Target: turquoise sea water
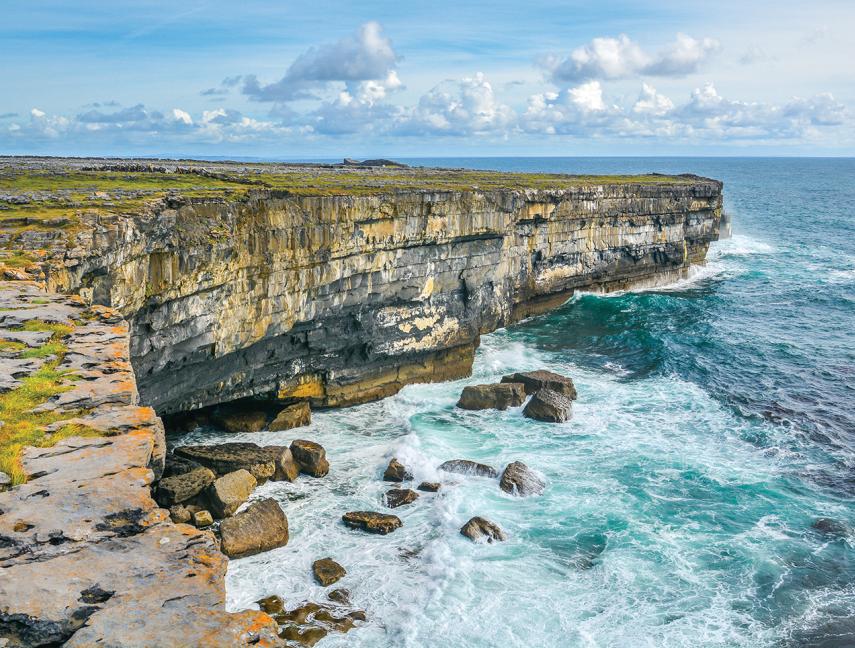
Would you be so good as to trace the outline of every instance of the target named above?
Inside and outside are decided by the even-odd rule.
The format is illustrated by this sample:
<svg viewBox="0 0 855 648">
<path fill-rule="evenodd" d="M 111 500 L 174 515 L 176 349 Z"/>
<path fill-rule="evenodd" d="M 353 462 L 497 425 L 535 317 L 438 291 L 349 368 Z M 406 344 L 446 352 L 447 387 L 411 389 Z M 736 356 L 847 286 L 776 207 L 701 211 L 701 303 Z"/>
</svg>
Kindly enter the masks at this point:
<svg viewBox="0 0 855 648">
<path fill-rule="evenodd" d="M 413 160 L 418 164 L 579 173 L 692 172 L 724 180 L 726 209 L 734 215 L 734 238 L 713 245 L 707 263 L 684 282 L 662 289 L 600 296 L 581 293 L 556 311 L 484 337 L 471 379 L 438 385 L 413 385 L 383 402 L 315 414 L 311 427 L 298 432 L 325 445 L 333 468 L 326 479 L 262 485 L 255 495 L 279 498 L 289 518 L 292 539 L 286 547 L 229 564 L 228 606 L 241 610 L 267 594 L 280 593 L 289 605 L 325 597 L 309 573 L 312 560 L 330 555 L 349 570 L 341 584 L 369 614 L 369 623 L 350 634 L 325 638 L 321 646 L 629 646 L 855 646 L 855 535 L 829 536 L 810 528 L 815 518 L 828 517 L 855 526 L 855 160 L 733 159 L 504 159 Z M 511 460 L 522 460 L 543 474 L 549 486 L 542 497 L 518 499 L 503 494 L 494 480 L 458 477 L 438 494 L 423 494 L 415 504 L 396 510 L 405 526 L 390 536 L 374 537 L 347 530 L 337 521 L 345 510 L 381 509 L 382 470 L 393 455 L 414 469 L 416 480 L 437 478 L 435 467 L 448 458 L 472 458 L 501 468 Z M 558 427 L 523 419 L 519 410 L 466 412 L 453 407 L 463 385 L 497 380 L 504 372 L 543 367 L 573 376 L 579 395 L 572 421 Z M 497 521 L 510 535 L 506 543 L 476 546 L 459 535 L 459 527 L 474 514 Z M 288 444 L 295 432 L 228 435 L 206 429 L 180 442 L 236 440 Z"/>
</svg>

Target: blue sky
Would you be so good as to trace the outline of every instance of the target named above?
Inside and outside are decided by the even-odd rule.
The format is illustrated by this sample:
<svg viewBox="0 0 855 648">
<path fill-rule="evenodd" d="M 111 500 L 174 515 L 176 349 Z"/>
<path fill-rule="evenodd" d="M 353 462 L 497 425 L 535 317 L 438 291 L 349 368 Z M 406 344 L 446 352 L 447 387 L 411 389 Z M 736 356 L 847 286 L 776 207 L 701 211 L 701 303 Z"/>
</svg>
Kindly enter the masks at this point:
<svg viewBox="0 0 855 648">
<path fill-rule="evenodd" d="M 855 4 L 849 0 L 750 2 L 573 2 L 519 1 L 345 2 L 186 0 L 182 2 L 142 1 L 4 0 L 0 33 L 0 153 L 294 157 L 462 155 L 855 155 L 855 38 Z"/>
</svg>

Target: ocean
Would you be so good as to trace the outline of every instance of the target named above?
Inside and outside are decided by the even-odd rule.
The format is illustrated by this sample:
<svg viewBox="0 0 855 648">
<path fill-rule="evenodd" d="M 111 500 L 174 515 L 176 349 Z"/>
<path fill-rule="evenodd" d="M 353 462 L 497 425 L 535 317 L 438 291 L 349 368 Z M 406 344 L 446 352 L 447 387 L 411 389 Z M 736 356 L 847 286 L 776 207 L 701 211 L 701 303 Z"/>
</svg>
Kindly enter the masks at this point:
<svg viewBox="0 0 855 648">
<path fill-rule="evenodd" d="M 504 647 L 855 646 L 855 261 L 855 159 L 658 158 L 455 158 L 402 160 L 412 164 L 525 171 L 584 173 L 694 173 L 723 180 L 726 210 L 733 215 L 733 238 L 713 244 L 706 265 L 694 269 L 688 279 L 664 288 L 602 295 L 579 293 L 557 310 L 483 337 L 471 378 L 442 384 L 409 386 L 392 398 L 358 407 L 315 412 L 310 429 L 237 435 L 206 429 L 182 438 L 179 443 L 245 440 L 263 444 L 287 444 L 297 435 L 325 446 L 332 468 L 327 478 L 265 483 L 254 495 L 277 498 L 288 516 L 292 538 L 286 547 L 230 563 L 227 579 L 228 607 L 238 611 L 267 594 L 281 594 L 289 607 L 306 600 L 325 601 L 325 590 L 312 581 L 311 562 L 329 555 L 349 572 L 339 585 L 350 590 L 354 605 L 367 611 L 369 622 L 345 635 L 330 634 L 319 646 Z M 416 480 L 437 480 L 436 466 L 446 459 L 469 458 L 498 467 L 519 459 L 541 473 L 548 484 L 544 495 L 520 500 L 502 493 L 494 480 L 443 476 L 444 488 L 396 511 L 405 526 L 387 537 L 350 532 L 338 520 L 346 510 L 381 510 L 382 470 L 393 455 L 414 470 Z M 524 419 L 520 410 L 470 412 L 454 408 L 463 385 L 495 381 L 507 372 L 545 367 L 574 378 L 579 395 L 571 422 L 557 426 Z M 478 514 L 501 524 L 509 541 L 477 546 L 458 534 L 461 524 Z M 828 535 L 811 527 L 818 518 L 830 518 L 849 528 L 848 534 Z"/>
</svg>

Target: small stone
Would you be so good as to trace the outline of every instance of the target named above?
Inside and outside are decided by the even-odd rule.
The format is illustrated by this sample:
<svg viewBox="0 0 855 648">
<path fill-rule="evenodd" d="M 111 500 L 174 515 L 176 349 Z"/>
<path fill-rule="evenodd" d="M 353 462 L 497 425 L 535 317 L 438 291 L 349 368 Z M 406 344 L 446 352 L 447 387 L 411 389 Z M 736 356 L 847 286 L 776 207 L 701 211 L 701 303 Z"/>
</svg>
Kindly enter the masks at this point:
<svg viewBox="0 0 855 648">
<path fill-rule="evenodd" d="M 317 560 L 313 563 L 312 568 L 316 581 L 321 585 L 325 587 L 336 582 L 346 575 L 346 570 L 339 564 L 329 557 Z"/>
<path fill-rule="evenodd" d="M 197 495 L 214 481 L 215 475 L 209 468 L 201 467 L 185 473 L 165 478 L 159 482 L 155 498 L 161 506 L 167 507 L 188 500 Z"/>
<path fill-rule="evenodd" d="M 558 392 L 547 389 L 542 389 L 537 391 L 523 410 L 523 416 L 544 422 L 561 423 L 570 419 L 572 415 L 572 401 L 566 396 Z"/>
<path fill-rule="evenodd" d="M 271 595 L 257 601 L 257 603 L 262 611 L 268 614 L 273 615 L 278 614 L 284 611 L 284 601 L 279 595 Z"/>
<path fill-rule="evenodd" d="M 390 508 L 396 508 L 413 502 L 419 498 L 418 493 L 410 489 L 390 489 L 385 495 L 386 505 Z"/>
<path fill-rule="evenodd" d="M 545 482 L 539 477 L 525 464 L 519 461 L 515 461 L 507 465 L 501 476 L 500 483 L 500 488 L 504 491 L 513 495 L 524 497 L 542 494 L 545 489 Z"/>
<path fill-rule="evenodd" d="M 392 458 L 383 474 L 383 481 L 400 482 L 407 480 L 411 480 L 413 477 L 411 473 L 407 470 L 405 466 L 398 461 L 397 458 Z"/>
<path fill-rule="evenodd" d="M 220 519 L 232 516 L 235 512 L 250 496 L 257 483 L 255 478 L 245 469 L 240 469 L 216 479 L 208 488 L 208 498 L 213 514 Z"/>
<path fill-rule="evenodd" d="M 311 411 L 308 402 L 303 401 L 284 408 L 270 424 L 268 429 L 271 431 L 282 431 L 302 426 L 310 425 L 311 419 Z"/>
<path fill-rule="evenodd" d="M 288 541 L 288 524 L 286 516 L 276 501 L 269 498 L 251 504 L 247 509 L 223 521 L 220 526 L 220 533 L 222 540 L 222 550 L 229 558 L 234 558 L 252 555 L 285 545 Z"/>
<path fill-rule="evenodd" d="M 327 594 L 328 599 L 334 602 L 338 603 L 342 605 L 350 605 L 350 594 L 349 590 L 341 588 L 336 589 L 332 590 Z"/>
<path fill-rule="evenodd" d="M 194 513 L 193 516 L 193 521 L 194 525 L 198 528 L 205 528 L 213 524 L 213 518 L 210 512 L 206 510 L 202 510 Z"/>
<path fill-rule="evenodd" d="M 178 504 L 171 506 L 169 510 L 171 519 L 175 524 L 184 523 L 189 523 L 192 519 L 192 514 L 183 504 Z"/>
<path fill-rule="evenodd" d="M 474 385 L 465 387 L 457 404 L 458 408 L 469 410 L 476 410 L 491 409 L 504 410 L 522 405 L 526 397 L 524 386 L 520 383 L 508 383 L 504 382 L 496 384 Z"/>
<path fill-rule="evenodd" d="M 538 370 L 529 372 L 519 372 L 505 376 L 501 379 L 502 383 L 521 383 L 524 387 L 526 394 L 531 395 L 542 389 L 549 389 L 565 396 L 571 400 L 577 399 L 577 393 L 574 385 L 572 379 L 547 370 Z"/>
<path fill-rule="evenodd" d="M 440 489 L 441 485 L 439 482 L 425 482 L 420 483 L 417 488 L 417 490 L 427 492 L 436 492 Z"/>
<path fill-rule="evenodd" d="M 498 477 L 498 471 L 494 468 L 488 465 L 468 460 L 457 459 L 446 461 L 440 465 L 439 469 L 447 472 L 468 475 L 493 478 Z"/>
<path fill-rule="evenodd" d="M 215 422 L 222 427 L 225 431 L 233 433 L 240 433 L 257 432 L 263 430 L 267 424 L 268 419 L 266 414 L 261 411 L 249 411 L 233 410 L 227 408 L 222 411 L 218 411 L 214 417 Z"/>
<path fill-rule="evenodd" d="M 400 519 L 394 515 L 363 511 L 349 512 L 343 515 L 342 520 L 349 527 L 362 530 L 371 533 L 385 535 L 401 527 L 402 523 Z"/>
<path fill-rule="evenodd" d="M 481 517 L 472 517 L 461 529 L 460 533 L 471 540 L 478 542 L 486 541 L 488 544 L 494 541 L 502 541 L 506 540 L 506 536 L 499 526 Z"/>
<path fill-rule="evenodd" d="M 311 441 L 303 440 L 294 440 L 290 447 L 291 452 L 295 461 L 300 466 L 300 471 L 315 477 L 322 477 L 328 474 L 329 470 L 329 464 L 325 456 L 325 450 L 321 445 Z"/>
</svg>

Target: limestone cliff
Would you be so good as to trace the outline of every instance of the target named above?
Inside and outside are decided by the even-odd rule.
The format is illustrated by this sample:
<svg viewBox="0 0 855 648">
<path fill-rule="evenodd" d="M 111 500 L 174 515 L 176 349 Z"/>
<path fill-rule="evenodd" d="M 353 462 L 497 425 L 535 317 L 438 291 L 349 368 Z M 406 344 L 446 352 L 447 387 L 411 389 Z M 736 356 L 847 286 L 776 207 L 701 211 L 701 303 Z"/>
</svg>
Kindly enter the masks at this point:
<svg viewBox="0 0 855 648">
<path fill-rule="evenodd" d="M 49 271 L 50 284 L 120 310 L 131 323 L 131 351 L 142 400 L 164 414 L 257 394 L 311 399 L 315 406 L 349 405 L 390 395 L 407 383 L 457 378 L 469 374 L 479 335 L 563 302 L 575 289 L 612 289 L 679 278 L 692 263 L 702 262 L 710 242 L 718 236 L 721 211 L 721 183 L 691 176 L 568 180 L 567 176 L 539 176 L 535 188 L 528 188 L 523 176 L 518 187 L 482 188 L 475 182 L 432 191 L 430 174 L 418 188 L 334 191 L 332 196 L 309 184 L 299 191 L 251 186 L 239 195 L 168 195 L 133 213 L 106 217 L 84 214 L 64 256 L 62 269 Z"/>
</svg>

